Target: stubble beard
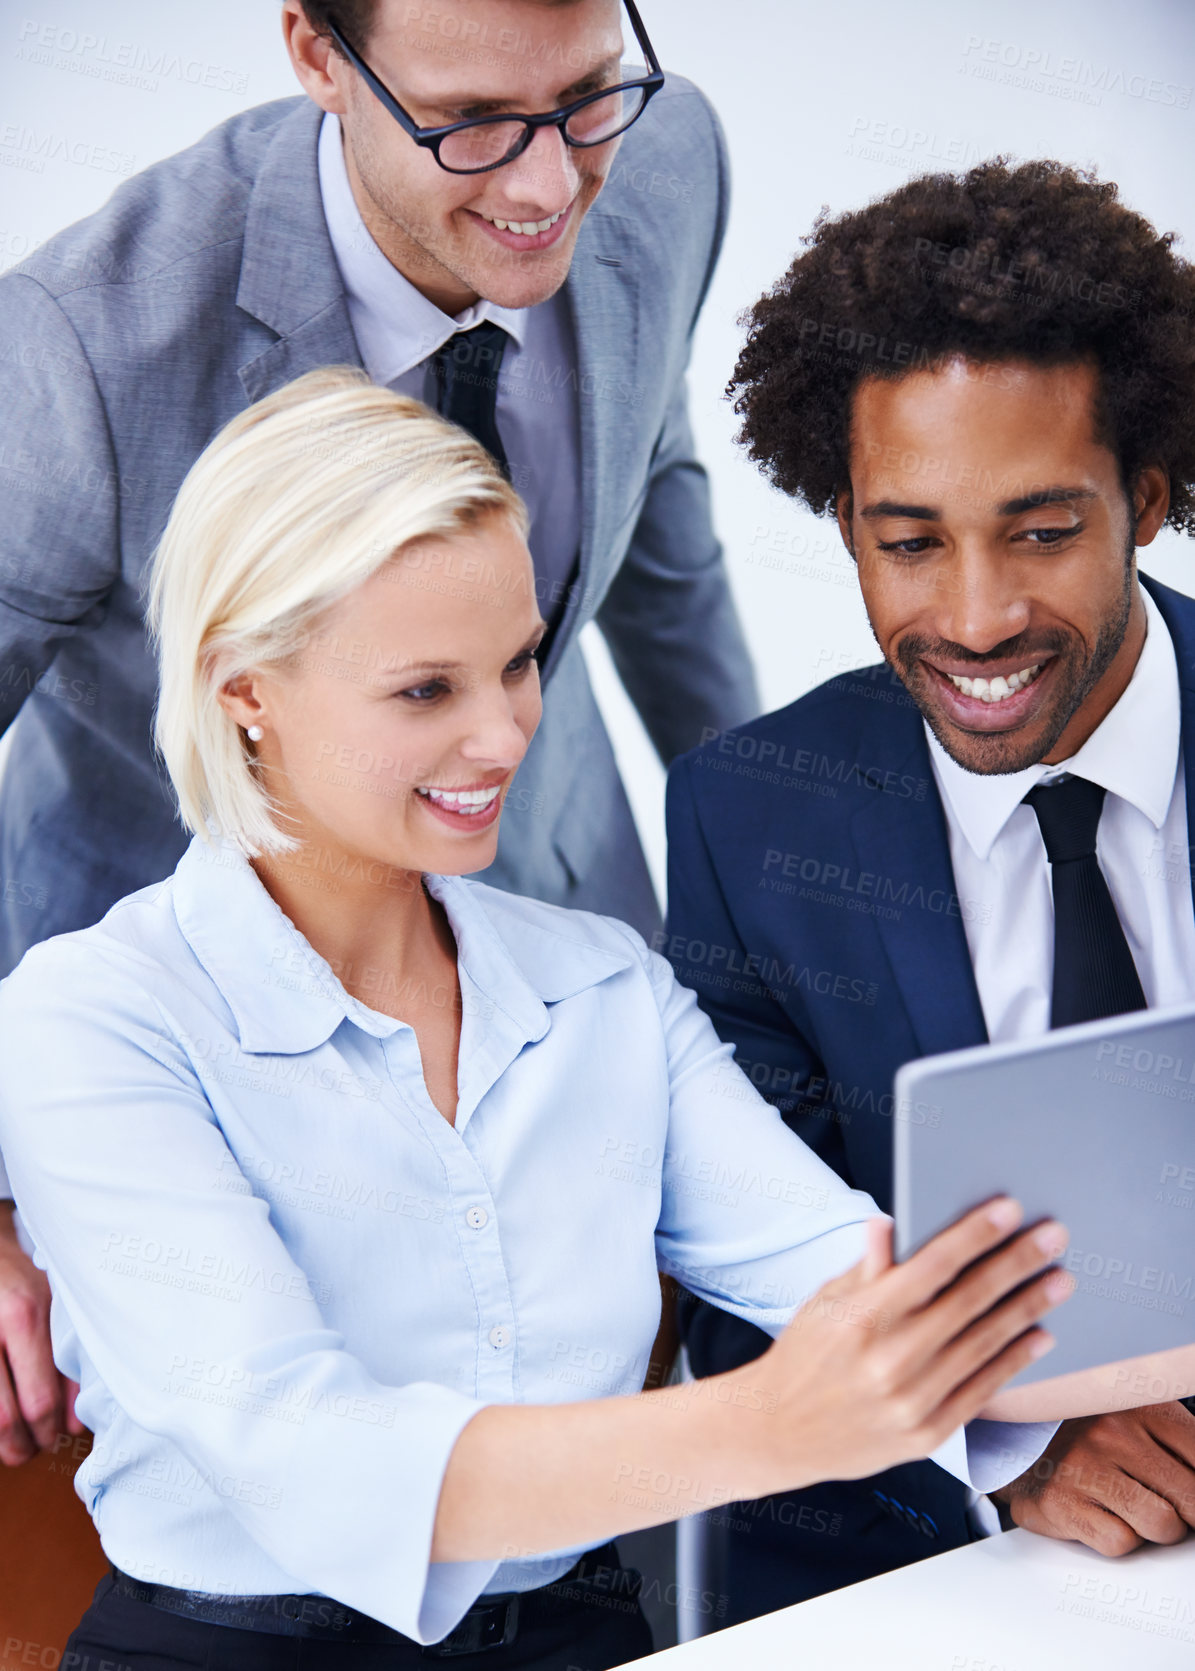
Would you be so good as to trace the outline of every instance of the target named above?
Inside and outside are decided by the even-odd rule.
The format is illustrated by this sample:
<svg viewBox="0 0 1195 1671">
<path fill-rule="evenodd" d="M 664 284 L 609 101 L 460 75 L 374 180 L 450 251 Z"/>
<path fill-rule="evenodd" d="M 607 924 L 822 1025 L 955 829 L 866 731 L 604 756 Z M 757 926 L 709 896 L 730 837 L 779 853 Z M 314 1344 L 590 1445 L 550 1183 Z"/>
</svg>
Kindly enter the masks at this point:
<svg viewBox="0 0 1195 1671">
<path fill-rule="evenodd" d="M 1130 561 L 1125 564 L 1124 581 L 1116 614 L 1101 624 L 1092 653 L 1086 657 L 1078 634 L 1055 631 L 1036 636 L 1024 655 L 1029 663 L 1044 650 L 1054 651 L 1056 689 L 1047 714 L 1036 716 L 1032 734 L 1018 743 L 1014 733 L 964 733 L 967 744 L 960 746 L 960 728 L 947 721 L 926 693 L 926 677 L 920 665 L 922 655 L 939 656 L 946 661 L 974 660 L 980 673 L 983 663 L 1016 658 L 1018 640 L 1008 640 L 980 659 L 961 646 L 911 635 L 900 641 L 893 665 L 938 743 L 958 765 L 978 775 L 1006 775 L 1023 771 L 1051 754 L 1080 708 L 1105 675 L 1123 645 L 1131 613 L 1135 546 L 1130 548 Z"/>
</svg>

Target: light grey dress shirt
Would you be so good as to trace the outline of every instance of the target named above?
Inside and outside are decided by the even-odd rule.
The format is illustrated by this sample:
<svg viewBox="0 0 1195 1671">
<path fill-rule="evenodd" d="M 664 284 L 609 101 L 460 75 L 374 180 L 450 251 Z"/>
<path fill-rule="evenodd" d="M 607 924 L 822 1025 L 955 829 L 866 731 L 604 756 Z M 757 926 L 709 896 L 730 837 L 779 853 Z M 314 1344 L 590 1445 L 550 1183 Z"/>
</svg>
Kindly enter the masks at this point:
<svg viewBox="0 0 1195 1671">
<path fill-rule="evenodd" d="M 535 567 L 541 612 L 550 619 L 572 578 L 580 544 L 580 466 L 577 359 L 565 290 L 535 307 L 512 311 L 484 299 L 455 317 L 443 313 L 388 260 L 366 229 L 352 192 L 343 153 L 339 118 L 327 113 L 321 125 L 318 156 L 320 189 L 331 242 L 345 288 L 350 319 L 364 365 L 372 380 L 435 406 L 430 356 L 453 335 L 488 320 L 503 327 L 511 336 L 499 373 L 496 417 L 515 487 L 527 505 L 531 521 L 530 546 Z"/>
</svg>

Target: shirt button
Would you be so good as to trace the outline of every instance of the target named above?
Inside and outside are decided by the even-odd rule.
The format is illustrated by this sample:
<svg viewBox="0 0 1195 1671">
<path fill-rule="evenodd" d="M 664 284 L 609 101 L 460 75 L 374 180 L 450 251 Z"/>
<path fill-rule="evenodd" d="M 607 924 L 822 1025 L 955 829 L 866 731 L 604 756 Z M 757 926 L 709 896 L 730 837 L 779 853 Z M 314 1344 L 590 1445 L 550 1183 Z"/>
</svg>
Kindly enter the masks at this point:
<svg viewBox="0 0 1195 1671">
<path fill-rule="evenodd" d="M 512 1338 L 512 1331 L 507 1325 L 495 1325 L 489 1332 L 488 1338 L 491 1345 L 497 1349 L 503 1348 L 509 1344 Z"/>
<path fill-rule="evenodd" d="M 483 1206 L 472 1206 L 466 1213 L 466 1221 L 470 1228 L 477 1230 L 483 1229 L 488 1222 L 489 1214 Z"/>
</svg>

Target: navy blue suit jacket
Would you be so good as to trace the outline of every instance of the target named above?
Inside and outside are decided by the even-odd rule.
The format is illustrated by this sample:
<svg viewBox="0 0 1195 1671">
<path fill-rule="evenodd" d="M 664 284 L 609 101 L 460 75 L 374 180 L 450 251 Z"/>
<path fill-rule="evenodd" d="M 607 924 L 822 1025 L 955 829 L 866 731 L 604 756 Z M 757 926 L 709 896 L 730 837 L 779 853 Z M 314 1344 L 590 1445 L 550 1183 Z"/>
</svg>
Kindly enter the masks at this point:
<svg viewBox="0 0 1195 1671">
<path fill-rule="evenodd" d="M 739 1064 L 790 1123 L 846 1180 L 892 1209 L 893 1078 L 899 1065 L 922 1056 L 983 1043 L 987 1034 L 966 940 L 964 917 L 969 907 L 955 892 L 947 829 L 920 713 L 887 663 L 833 679 L 787 707 L 717 738 L 674 763 L 668 786 L 669 914 L 662 945 L 682 981 L 694 988 L 722 1037 L 736 1045 Z M 820 1500 L 857 1528 L 835 1546 L 787 1537 L 791 1557 L 826 1569 L 836 1586 L 877 1570 L 864 1545 L 893 1532 L 859 1506 L 868 1500 L 886 1510 L 893 1494 L 867 1481 Z M 962 1490 L 932 1463 L 905 1470 L 899 1506 L 936 1528 L 936 1538 L 907 1538 L 909 1559 L 966 1540 Z M 682 1328 L 698 1374 L 731 1368 L 764 1350 L 766 1337 L 710 1307 L 682 1308 Z M 1174 639 L 1180 674 L 1183 738 L 1195 738 L 1195 601 L 1145 580 Z M 1195 810 L 1195 747 L 1184 748 L 1189 818 Z M 902 1118 L 933 1118 L 929 1110 L 912 1108 Z M 801 1598 L 786 1589 L 768 1607 Z"/>
</svg>

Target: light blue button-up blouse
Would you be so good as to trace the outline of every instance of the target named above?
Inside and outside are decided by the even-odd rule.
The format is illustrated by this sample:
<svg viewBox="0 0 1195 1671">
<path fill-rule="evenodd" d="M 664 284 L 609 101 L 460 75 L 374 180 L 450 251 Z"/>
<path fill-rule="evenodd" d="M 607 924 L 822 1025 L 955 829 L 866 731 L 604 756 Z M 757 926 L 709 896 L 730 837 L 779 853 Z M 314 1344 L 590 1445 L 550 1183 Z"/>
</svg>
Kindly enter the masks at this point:
<svg viewBox="0 0 1195 1671">
<path fill-rule="evenodd" d="M 427 878 L 457 937 L 463 1014 L 455 1127 L 429 1101 L 413 1030 L 350 996 L 232 847 L 194 841 L 172 877 L 120 901 L 98 925 L 36 945 L 0 988 L 0 1135 L 22 1221 L 52 1282 L 55 1360 L 81 1387 L 78 1410 L 96 1441 L 75 1482 L 111 1560 L 132 1574 L 180 1588 L 235 1594 L 310 1592 L 338 1599 L 425 1643 L 443 1637 L 480 1593 L 548 1583 L 575 1561 L 578 1549 L 531 1561 L 429 1563 L 440 1481 L 460 1430 L 487 1403 L 571 1401 L 639 1390 L 660 1316 L 657 1266 L 712 1302 L 777 1334 L 802 1299 L 860 1257 L 871 1198 L 851 1190 L 787 1129 L 738 1070 L 691 995 L 629 927 L 456 879 Z M 1028 1428 L 999 1444 L 1004 1479 L 1018 1473 L 1045 1441 Z M 961 1433 L 946 1465 L 968 1477 Z M 336 876 L 312 869 L 312 886 L 336 887 Z"/>
</svg>

